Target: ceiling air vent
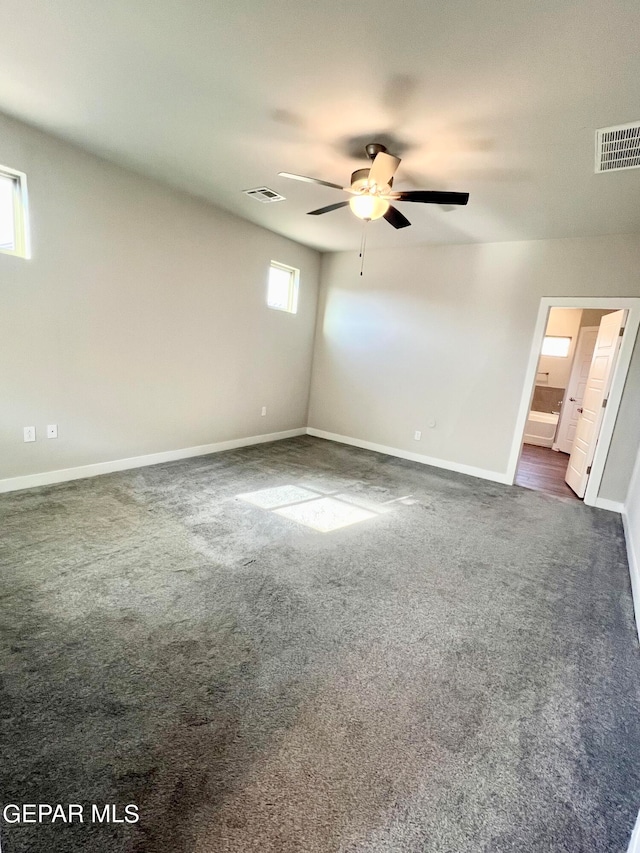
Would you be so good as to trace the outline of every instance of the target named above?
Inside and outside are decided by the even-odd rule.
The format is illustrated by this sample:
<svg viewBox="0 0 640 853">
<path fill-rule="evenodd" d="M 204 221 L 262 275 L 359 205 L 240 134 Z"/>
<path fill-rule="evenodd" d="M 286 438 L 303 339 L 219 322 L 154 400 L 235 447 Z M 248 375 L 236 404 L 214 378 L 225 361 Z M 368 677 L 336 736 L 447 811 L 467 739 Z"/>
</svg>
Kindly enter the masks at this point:
<svg viewBox="0 0 640 853">
<path fill-rule="evenodd" d="M 595 173 L 624 169 L 640 168 L 640 121 L 622 125 L 600 129 L 596 130 L 596 152 Z"/>
<path fill-rule="evenodd" d="M 255 200 L 265 203 L 275 202 L 284 200 L 285 197 L 266 187 L 258 187 L 260 188 L 249 189 L 242 192 Z"/>
</svg>

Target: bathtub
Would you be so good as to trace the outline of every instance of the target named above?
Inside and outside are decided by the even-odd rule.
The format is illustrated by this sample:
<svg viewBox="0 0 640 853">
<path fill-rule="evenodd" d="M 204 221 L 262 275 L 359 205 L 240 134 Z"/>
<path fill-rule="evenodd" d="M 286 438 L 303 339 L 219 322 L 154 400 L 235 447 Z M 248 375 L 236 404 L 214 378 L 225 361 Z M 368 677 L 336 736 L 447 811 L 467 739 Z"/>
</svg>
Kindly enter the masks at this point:
<svg viewBox="0 0 640 853">
<path fill-rule="evenodd" d="M 528 417 L 526 424 L 524 438 L 524 443 L 547 447 L 551 447 L 553 443 L 557 426 L 559 416 L 557 413 L 553 413 L 530 411 Z"/>
</svg>

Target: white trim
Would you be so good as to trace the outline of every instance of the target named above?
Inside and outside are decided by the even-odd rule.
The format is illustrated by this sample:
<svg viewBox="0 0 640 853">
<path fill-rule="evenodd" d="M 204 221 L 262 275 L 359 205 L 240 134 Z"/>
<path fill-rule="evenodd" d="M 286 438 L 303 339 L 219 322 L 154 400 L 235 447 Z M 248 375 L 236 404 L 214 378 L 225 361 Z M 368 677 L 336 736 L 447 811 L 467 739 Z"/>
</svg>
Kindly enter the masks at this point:
<svg viewBox="0 0 640 853">
<path fill-rule="evenodd" d="M 640 853 L 640 812 L 639 812 L 635 825 L 631 838 L 627 853 Z"/>
<path fill-rule="evenodd" d="M 629 567 L 633 603 L 638 637 L 640 642 L 640 555 L 637 554 L 632 531 L 630 527 L 626 510 L 623 510 L 622 517 Z M 640 853 L 640 839 L 637 840 L 638 852 Z M 640 828 L 636 827 L 640 834 Z"/>
<path fill-rule="evenodd" d="M 251 445 L 276 441 L 306 434 L 307 430 L 303 427 L 279 432 L 219 442 L 210 444 L 160 452 L 134 457 L 45 472 L 0 480 L 0 493 L 30 488 L 110 473 L 229 450 Z"/>
<path fill-rule="evenodd" d="M 428 456 L 392 447 L 366 441 L 359 439 L 312 428 L 307 428 L 307 434 L 316 437 L 369 450 L 380 453 L 463 474 L 504 484 L 511 484 L 504 473 L 492 471 Z"/>
<path fill-rule="evenodd" d="M 300 270 L 299 269 L 271 259 L 269 270 L 267 286 L 267 307 L 271 309 L 293 314 L 297 314 L 298 307 L 299 289 Z M 269 303 L 269 295 L 271 283 L 271 272 L 272 268 L 289 273 L 288 298 L 286 307 L 282 307 Z"/>
<path fill-rule="evenodd" d="M 520 456 L 526 422 L 534 391 L 536 370 L 549 312 L 552 307 L 573 308 L 588 308 L 617 310 L 624 309 L 628 311 L 625 329 L 615 369 L 607 406 L 604 412 L 598 441 L 584 498 L 584 504 L 595 506 L 602 477 L 637 333 L 640 325 L 640 298 L 630 297 L 608 298 L 588 297 L 542 297 L 533 337 L 506 475 L 506 482 L 513 485 Z"/>
<path fill-rule="evenodd" d="M 597 508 L 619 513 L 623 513 L 624 509 L 624 505 L 620 502 L 614 501 L 608 499 L 597 497 L 594 502 L 593 506 Z"/>
<path fill-rule="evenodd" d="M 25 259 L 31 259 L 31 251 L 27 178 L 26 173 L 0 165 L 0 174 L 14 181 L 13 199 L 14 245 L 13 249 L 0 249 L 1 253 Z"/>
<path fill-rule="evenodd" d="M 626 543 L 634 609 L 639 640 L 640 640 L 640 529 L 636 522 L 640 508 L 637 504 L 640 500 L 640 452 L 635 463 L 624 509 L 622 513 L 622 518 Z M 629 515 L 630 511 L 634 520 L 633 528 Z M 638 841 L 638 853 L 640 853 L 640 841 Z"/>
</svg>

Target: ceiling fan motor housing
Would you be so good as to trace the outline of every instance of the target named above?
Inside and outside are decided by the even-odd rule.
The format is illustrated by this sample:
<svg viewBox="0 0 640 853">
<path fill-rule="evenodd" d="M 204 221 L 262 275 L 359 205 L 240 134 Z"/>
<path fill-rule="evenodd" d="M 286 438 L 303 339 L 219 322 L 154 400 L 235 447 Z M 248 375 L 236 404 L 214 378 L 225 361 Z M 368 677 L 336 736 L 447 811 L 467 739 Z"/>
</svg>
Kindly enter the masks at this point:
<svg viewBox="0 0 640 853">
<path fill-rule="evenodd" d="M 357 170 L 352 173 L 351 178 L 351 187 L 355 189 L 364 188 L 368 179 L 370 168 L 363 168 Z"/>
<path fill-rule="evenodd" d="M 368 168 L 362 168 L 364 169 L 359 169 L 353 172 L 351 176 L 351 187 L 355 190 L 364 190 L 367 186 L 370 169 Z M 388 186 L 391 187 L 393 183 L 393 177 L 388 181 Z"/>
</svg>

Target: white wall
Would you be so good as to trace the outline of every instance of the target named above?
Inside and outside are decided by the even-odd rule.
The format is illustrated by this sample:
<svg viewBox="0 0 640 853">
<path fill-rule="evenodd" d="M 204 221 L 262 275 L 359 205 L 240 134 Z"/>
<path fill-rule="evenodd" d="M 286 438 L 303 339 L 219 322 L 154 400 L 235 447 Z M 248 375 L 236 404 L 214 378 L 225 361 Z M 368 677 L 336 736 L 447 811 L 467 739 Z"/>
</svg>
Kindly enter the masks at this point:
<svg viewBox="0 0 640 853">
<path fill-rule="evenodd" d="M 449 246 L 427 246 L 388 250 L 368 250 L 364 276 L 359 278 L 357 251 L 323 256 L 321 297 L 316 338 L 309 424 L 312 428 L 499 473 L 506 471 L 540 300 L 544 296 L 640 296 L 640 239 L 636 234 L 594 238 Z M 627 492 L 631 463 L 640 442 L 640 349 L 636 346 L 599 496 L 622 502 Z M 415 429 L 422 430 L 422 441 L 412 440 Z M 431 418 L 436 419 L 436 428 L 427 427 Z"/>
<path fill-rule="evenodd" d="M 545 335 L 571 338 L 570 348 L 567 357 L 541 355 L 538 364 L 538 374 L 536 378 L 536 384 L 565 389 L 568 383 L 579 331 L 581 323 L 582 309 L 568 308 L 551 308 Z"/>
<path fill-rule="evenodd" d="M 206 204 L 128 172 L 12 120 L 0 117 L 0 164 L 27 172 L 30 198 L 33 258 L 29 261 L 0 254 L 0 479 L 306 426 L 320 255 L 312 251 Z M 266 309 L 266 275 L 271 258 L 301 269 L 298 315 Z M 22 442 L 24 425 L 36 425 L 38 440 L 33 445 Z M 47 423 L 58 423 L 59 439 L 44 438 Z M 268 417 L 259 416 L 262 405 L 268 406 Z"/>
<path fill-rule="evenodd" d="M 640 450 L 636 460 L 625 504 L 624 518 L 626 539 L 629 559 L 631 579 L 638 632 L 640 638 Z"/>
<path fill-rule="evenodd" d="M 583 309 L 581 313 L 580 327 L 595 327 L 599 326 L 602 317 L 611 312 L 607 309 Z"/>
</svg>

